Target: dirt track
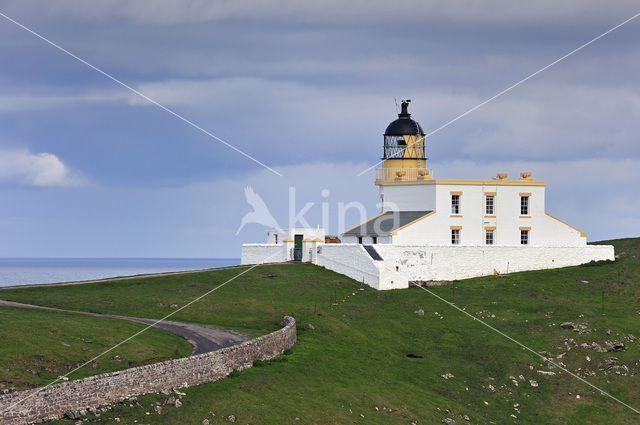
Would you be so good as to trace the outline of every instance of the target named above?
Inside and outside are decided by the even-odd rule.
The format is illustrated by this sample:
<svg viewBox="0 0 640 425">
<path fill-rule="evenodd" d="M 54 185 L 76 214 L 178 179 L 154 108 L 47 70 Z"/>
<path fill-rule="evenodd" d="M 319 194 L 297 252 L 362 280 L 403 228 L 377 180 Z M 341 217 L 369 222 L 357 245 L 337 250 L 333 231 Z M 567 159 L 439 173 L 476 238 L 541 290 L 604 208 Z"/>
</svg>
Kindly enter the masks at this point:
<svg viewBox="0 0 640 425">
<path fill-rule="evenodd" d="M 27 308 L 74 313 L 100 317 L 127 320 L 150 325 L 174 334 L 185 339 L 192 344 L 193 348 L 192 355 L 200 354 L 216 350 L 221 348 L 235 345 L 250 339 L 250 337 L 238 332 L 212 326 L 178 322 L 168 321 L 164 321 L 157 323 L 157 319 L 151 319 L 105 314 L 76 311 L 49 307 L 26 304 L 9 301 L 0 300 L 0 306 Z"/>
</svg>

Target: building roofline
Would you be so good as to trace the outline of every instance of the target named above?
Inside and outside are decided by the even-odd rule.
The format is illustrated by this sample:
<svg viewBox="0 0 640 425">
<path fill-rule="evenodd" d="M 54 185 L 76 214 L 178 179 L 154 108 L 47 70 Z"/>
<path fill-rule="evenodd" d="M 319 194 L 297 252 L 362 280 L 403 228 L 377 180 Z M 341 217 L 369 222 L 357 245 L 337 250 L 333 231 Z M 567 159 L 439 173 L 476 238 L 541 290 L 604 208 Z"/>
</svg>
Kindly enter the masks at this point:
<svg viewBox="0 0 640 425">
<path fill-rule="evenodd" d="M 382 211 L 382 212 L 371 218 L 370 218 L 363 222 L 348 229 L 343 231 L 342 233 L 343 235 L 349 232 L 350 231 L 355 229 L 366 224 L 367 223 L 381 216 L 387 212 L 388 211 Z"/>
<path fill-rule="evenodd" d="M 424 179 L 426 180 L 396 181 L 375 180 L 375 184 L 381 186 L 410 185 L 465 185 L 488 186 L 546 186 L 545 181 L 534 181 L 512 180 L 456 180 L 434 179 Z"/>
</svg>

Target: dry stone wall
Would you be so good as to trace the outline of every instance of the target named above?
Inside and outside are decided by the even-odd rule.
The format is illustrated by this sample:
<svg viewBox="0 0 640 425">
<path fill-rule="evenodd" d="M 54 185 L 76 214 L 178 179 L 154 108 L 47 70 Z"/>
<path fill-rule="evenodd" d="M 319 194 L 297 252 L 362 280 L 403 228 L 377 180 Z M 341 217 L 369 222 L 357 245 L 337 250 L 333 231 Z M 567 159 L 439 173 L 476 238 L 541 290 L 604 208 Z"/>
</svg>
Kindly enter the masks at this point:
<svg viewBox="0 0 640 425">
<path fill-rule="evenodd" d="M 66 412 L 99 407 L 105 404 L 122 401 L 128 398 L 144 394 L 177 388 L 195 386 L 225 378 L 232 370 L 242 370 L 252 366 L 254 360 L 271 360 L 281 355 L 295 344 L 297 339 L 295 318 L 285 315 L 282 328 L 272 333 L 242 343 L 234 346 L 190 357 L 177 359 L 61 383 L 46 388 L 36 393 L 37 389 L 8 394 L 0 397 L 0 425 L 18 425 L 29 424 L 63 417 Z"/>
</svg>

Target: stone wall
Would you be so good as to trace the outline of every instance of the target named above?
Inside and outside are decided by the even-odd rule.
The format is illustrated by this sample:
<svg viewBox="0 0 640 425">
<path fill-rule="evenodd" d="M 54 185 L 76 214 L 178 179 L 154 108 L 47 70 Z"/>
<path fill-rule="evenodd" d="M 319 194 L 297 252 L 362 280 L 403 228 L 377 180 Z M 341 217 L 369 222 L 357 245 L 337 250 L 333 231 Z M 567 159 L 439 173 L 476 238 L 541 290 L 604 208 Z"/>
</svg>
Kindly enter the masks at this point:
<svg viewBox="0 0 640 425">
<path fill-rule="evenodd" d="M 232 370 L 242 370 L 252 366 L 253 360 L 270 360 L 282 355 L 285 350 L 292 347 L 297 341 L 295 318 L 285 316 L 282 328 L 270 334 L 219 350 L 190 357 L 182 358 L 66 382 L 50 386 L 30 397 L 37 389 L 24 391 L 0 396 L 0 425 L 15 425 L 26 424 L 64 417 L 65 412 L 98 407 L 108 403 L 118 402 L 134 396 L 176 388 L 195 386 L 225 378 Z M 23 401 L 9 409 L 15 402 Z"/>
</svg>

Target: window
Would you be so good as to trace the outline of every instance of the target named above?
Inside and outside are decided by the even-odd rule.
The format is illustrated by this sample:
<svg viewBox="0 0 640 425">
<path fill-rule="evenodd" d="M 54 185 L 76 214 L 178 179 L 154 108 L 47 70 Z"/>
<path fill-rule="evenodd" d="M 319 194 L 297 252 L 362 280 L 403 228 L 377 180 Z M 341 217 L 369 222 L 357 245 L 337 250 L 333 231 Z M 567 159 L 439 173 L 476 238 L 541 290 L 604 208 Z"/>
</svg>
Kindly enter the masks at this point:
<svg viewBox="0 0 640 425">
<path fill-rule="evenodd" d="M 377 244 L 377 236 L 372 236 L 372 244 Z"/>
<path fill-rule="evenodd" d="M 460 195 L 451 195 L 451 214 L 460 214 Z"/>
<path fill-rule="evenodd" d="M 460 230 L 458 229 L 452 229 L 451 232 L 451 241 L 453 245 L 458 245 L 460 242 Z"/>
<path fill-rule="evenodd" d="M 521 211 L 520 215 L 529 215 L 529 196 L 521 196 Z"/>
<path fill-rule="evenodd" d="M 485 201 L 485 215 L 494 215 L 494 196 L 486 196 Z"/>
<path fill-rule="evenodd" d="M 278 234 L 276 234 L 274 235 L 275 239 L 275 244 L 278 244 Z"/>
<path fill-rule="evenodd" d="M 521 230 L 521 245 L 528 245 L 529 243 L 529 230 Z"/>
<path fill-rule="evenodd" d="M 493 245 L 494 243 L 494 230 L 486 230 L 485 233 L 485 244 L 488 245 Z"/>
<path fill-rule="evenodd" d="M 358 236 L 358 244 L 362 244 L 363 242 L 363 238 L 362 236 Z"/>
</svg>

